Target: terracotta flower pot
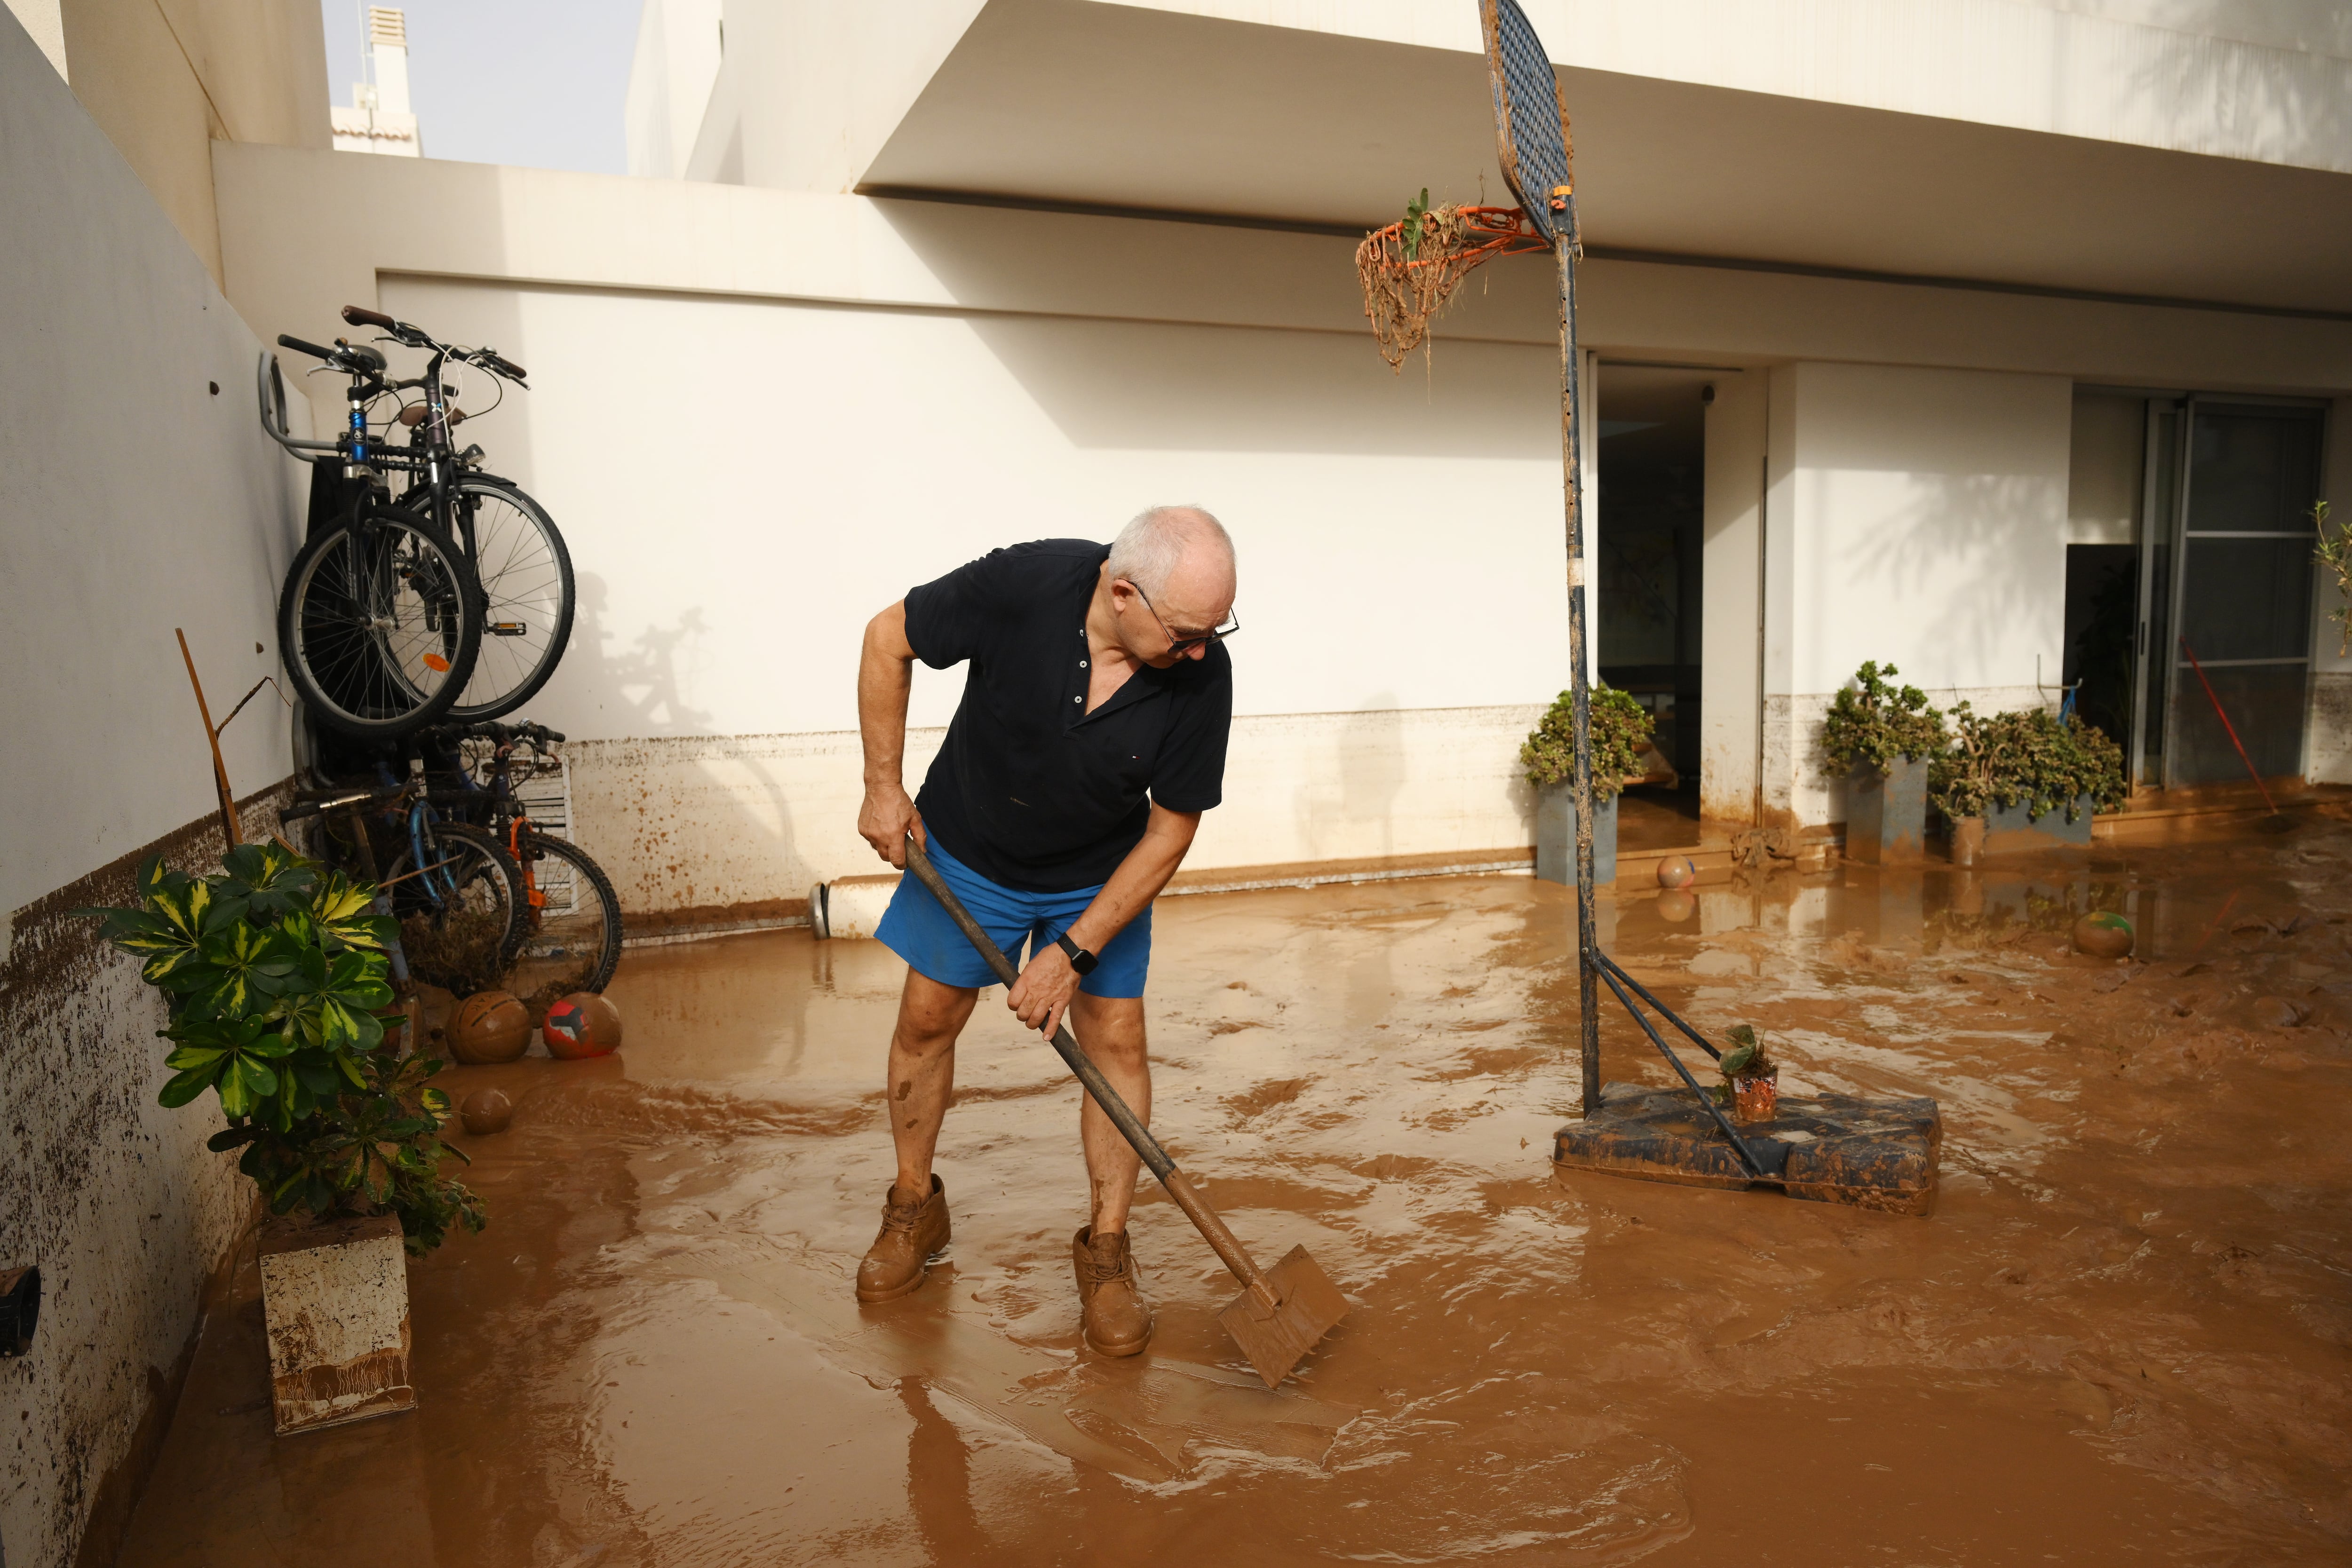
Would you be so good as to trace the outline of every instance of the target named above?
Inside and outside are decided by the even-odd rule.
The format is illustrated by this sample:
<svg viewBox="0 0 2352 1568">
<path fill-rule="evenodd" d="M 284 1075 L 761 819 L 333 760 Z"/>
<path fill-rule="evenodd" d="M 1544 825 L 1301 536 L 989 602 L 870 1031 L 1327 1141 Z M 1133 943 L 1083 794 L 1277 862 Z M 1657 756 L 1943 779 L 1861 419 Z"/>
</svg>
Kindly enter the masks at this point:
<svg viewBox="0 0 2352 1568">
<path fill-rule="evenodd" d="M 1982 817 L 1965 817 L 1950 820 L 1950 852 L 1952 863 L 1965 867 L 1976 865 L 1983 853 L 1986 822 Z"/>
<path fill-rule="evenodd" d="M 1742 1075 L 1733 1080 L 1735 1117 L 1743 1124 L 1770 1120 L 1777 1112 L 1777 1068 L 1771 1071 L 1761 1075 Z"/>
</svg>

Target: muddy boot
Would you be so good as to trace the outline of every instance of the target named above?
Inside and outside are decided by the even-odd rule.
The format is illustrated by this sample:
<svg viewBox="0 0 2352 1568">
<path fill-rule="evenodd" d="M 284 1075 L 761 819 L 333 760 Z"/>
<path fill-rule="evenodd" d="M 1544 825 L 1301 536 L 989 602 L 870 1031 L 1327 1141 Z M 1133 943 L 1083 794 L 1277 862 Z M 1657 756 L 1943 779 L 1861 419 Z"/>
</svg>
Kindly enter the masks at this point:
<svg viewBox="0 0 2352 1568">
<path fill-rule="evenodd" d="M 858 1301 L 870 1303 L 892 1301 L 916 1291 L 925 1281 L 927 1261 L 947 1246 L 950 1239 L 950 1218 L 941 1179 L 934 1173 L 928 1197 L 909 1202 L 907 1192 L 893 1184 L 886 1201 L 882 1228 L 858 1269 L 856 1291 Z"/>
<path fill-rule="evenodd" d="M 1073 1261 L 1082 1308 L 1082 1333 L 1087 1346 L 1106 1356 L 1131 1356 L 1145 1349 L 1154 1326 L 1151 1312 L 1140 1291 L 1139 1277 L 1126 1232 L 1093 1237 L 1089 1227 L 1078 1229 L 1073 1240 Z"/>
</svg>

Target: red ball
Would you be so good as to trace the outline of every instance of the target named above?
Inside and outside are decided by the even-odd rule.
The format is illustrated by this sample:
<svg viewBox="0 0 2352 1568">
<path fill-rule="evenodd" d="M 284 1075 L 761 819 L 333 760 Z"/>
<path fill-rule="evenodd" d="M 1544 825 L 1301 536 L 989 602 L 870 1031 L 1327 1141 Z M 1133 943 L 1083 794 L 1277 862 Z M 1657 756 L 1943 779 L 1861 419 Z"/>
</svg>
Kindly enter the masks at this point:
<svg viewBox="0 0 2352 1568">
<path fill-rule="evenodd" d="M 549 1009 L 542 1029 L 542 1037 L 551 1055 L 559 1060 L 577 1060 L 610 1054 L 620 1047 L 623 1033 L 621 1017 L 615 1006 L 601 994 L 577 991 L 559 1000 Z"/>
</svg>

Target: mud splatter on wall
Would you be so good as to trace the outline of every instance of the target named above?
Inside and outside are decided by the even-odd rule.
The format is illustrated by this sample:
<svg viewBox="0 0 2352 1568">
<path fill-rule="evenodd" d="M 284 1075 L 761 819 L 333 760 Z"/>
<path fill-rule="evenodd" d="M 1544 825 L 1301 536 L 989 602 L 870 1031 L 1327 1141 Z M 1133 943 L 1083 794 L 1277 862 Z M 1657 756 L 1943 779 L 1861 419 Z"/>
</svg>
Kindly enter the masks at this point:
<svg viewBox="0 0 2352 1568">
<path fill-rule="evenodd" d="M 0 1166 L 0 1260 L 40 1265 L 45 1298 L 31 1354 L 1 1362 L 0 1540 L 15 1563 L 110 1562 L 199 1326 L 207 1281 L 225 1260 L 252 1211 L 253 1191 L 229 1155 L 209 1153 L 205 1141 L 224 1125 L 214 1101 L 172 1112 L 160 1106 L 164 1008 L 132 960 L 97 941 L 97 923 L 70 914 L 77 907 L 129 903 L 137 862 L 152 852 L 190 872 L 217 867 L 223 843 L 215 821 L 192 823 L 15 912 L 0 971 L 0 1122 L 11 1148 Z"/>
</svg>

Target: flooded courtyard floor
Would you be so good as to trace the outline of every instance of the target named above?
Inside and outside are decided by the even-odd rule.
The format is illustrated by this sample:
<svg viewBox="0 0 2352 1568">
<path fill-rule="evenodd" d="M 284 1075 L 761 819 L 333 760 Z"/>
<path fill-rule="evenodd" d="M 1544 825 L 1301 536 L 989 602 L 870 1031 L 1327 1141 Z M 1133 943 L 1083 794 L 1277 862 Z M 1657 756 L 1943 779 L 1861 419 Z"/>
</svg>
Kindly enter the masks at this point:
<svg viewBox="0 0 2352 1568">
<path fill-rule="evenodd" d="M 495 1082 L 520 1106 L 509 1133 L 462 1141 L 492 1226 L 412 1265 L 416 1411 L 295 1438 L 272 1438 L 253 1265 L 216 1305 L 121 1561 L 126 1564 L 687 1565 L 782 1563 L 2339 1563 L 2352 1552 L 2352 826 L 2315 814 L 2297 829 L 1954 871 L 1854 868 L 1603 900 L 1603 942 L 1635 977 L 1710 1032 L 1752 1022 L 1782 1064 L 1781 1092 L 1936 1096 L 1944 1122 L 1940 1195 L 1928 1218 L 1551 1171 L 1550 1139 L 1579 1097 L 1572 895 L 1522 876 L 1172 898 L 1158 908 L 1152 998 L 1156 1130 L 1263 1261 L 1304 1241 L 1356 1306 L 1279 1394 L 1262 1389 L 1213 1321 L 1235 1287 L 1171 1204 L 1148 1180 L 1131 1227 L 1160 1328 L 1148 1355 L 1108 1363 L 1080 1347 L 1068 1238 L 1085 1219 L 1075 1083 L 989 992 L 966 1037 L 940 1162 L 955 1218 L 951 1257 L 914 1296 L 860 1309 L 850 1287 L 894 1167 L 878 1081 L 901 966 L 881 947 L 783 932 L 631 952 L 614 987 L 629 1034 L 619 1059 L 452 1071 L 454 1093 Z M 1605 1078 L 1663 1086 L 1669 1071 L 1613 1003 L 1602 1029 Z M 2065 933 L 2091 907 L 2131 915 L 2141 951 L 2123 965 L 2074 956 Z"/>
</svg>

